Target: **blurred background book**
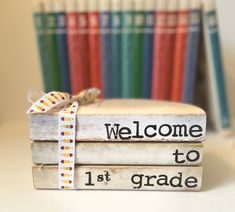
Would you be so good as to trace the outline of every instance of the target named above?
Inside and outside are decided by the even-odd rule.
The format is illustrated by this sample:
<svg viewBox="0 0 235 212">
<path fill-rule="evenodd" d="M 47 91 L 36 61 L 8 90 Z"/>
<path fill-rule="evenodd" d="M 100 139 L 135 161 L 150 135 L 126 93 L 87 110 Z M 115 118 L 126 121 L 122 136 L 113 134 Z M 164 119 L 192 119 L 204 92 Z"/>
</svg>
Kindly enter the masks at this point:
<svg viewBox="0 0 235 212">
<path fill-rule="evenodd" d="M 2 57 L 8 56 L 6 60 L 1 62 L 2 86 L 2 96 L 9 102 L 14 102 L 8 93 L 21 92 L 22 99 L 29 88 L 38 87 L 46 92 L 54 90 L 67 92 L 74 94 L 86 88 L 93 86 L 102 89 L 102 98 L 148 98 L 160 100 L 183 102 L 199 105 L 205 109 L 209 115 L 208 127 L 218 131 L 228 130 L 233 126 L 232 121 L 235 114 L 235 99 L 233 94 L 234 86 L 233 80 L 234 74 L 232 70 L 235 66 L 232 56 L 235 48 L 232 48 L 235 43 L 233 30 L 230 26 L 230 17 L 225 13 L 230 11 L 232 17 L 230 1 L 199 0 L 86 0 L 41 0 L 36 1 L 25 1 L 18 5 L 19 9 L 15 12 L 19 18 L 9 19 L 9 24 L 2 18 L 2 45 L 5 51 L 1 51 Z M 18 107 L 13 109 L 14 118 L 22 118 L 24 114 L 19 114 L 17 108 L 26 108 L 26 104 L 20 98 Z M 10 2 L 3 4 L 4 12 L 14 4 Z M 7 119 L 7 115 L 2 113 L 0 117 L 3 121 Z M 16 87 L 22 85 L 21 89 Z M 5 109 L 9 107 L 2 105 Z M 21 16 L 22 12 L 26 16 Z"/>
</svg>

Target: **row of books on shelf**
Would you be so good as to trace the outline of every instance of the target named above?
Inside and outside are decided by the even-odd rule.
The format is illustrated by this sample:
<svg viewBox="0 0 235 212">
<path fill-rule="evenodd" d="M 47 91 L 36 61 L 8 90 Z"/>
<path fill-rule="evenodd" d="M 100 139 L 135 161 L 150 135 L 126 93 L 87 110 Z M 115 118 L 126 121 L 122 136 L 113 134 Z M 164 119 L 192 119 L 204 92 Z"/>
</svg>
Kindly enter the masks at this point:
<svg viewBox="0 0 235 212">
<path fill-rule="evenodd" d="M 219 40 L 217 17 L 214 0 L 76 0 L 47 0 L 42 2 L 37 0 L 34 5 L 34 21 L 36 30 L 45 90 L 50 91 L 54 90 L 67 92 L 75 94 L 84 89 L 91 87 L 96 87 L 102 90 L 102 98 L 149 98 L 200 104 L 206 111 L 209 105 L 209 116 L 215 127 L 221 129 L 230 128 L 230 122 L 225 89 L 223 64 Z"/>
</svg>

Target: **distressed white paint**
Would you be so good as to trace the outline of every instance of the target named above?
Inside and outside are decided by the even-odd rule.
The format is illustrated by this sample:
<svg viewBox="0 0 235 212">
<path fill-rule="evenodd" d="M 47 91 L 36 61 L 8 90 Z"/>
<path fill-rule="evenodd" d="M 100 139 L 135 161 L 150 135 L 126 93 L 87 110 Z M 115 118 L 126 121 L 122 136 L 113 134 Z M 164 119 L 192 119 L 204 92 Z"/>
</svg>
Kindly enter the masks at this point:
<svg viewBox="0 0 235 212">
<path fill-rule="evenodd" d="M 206 115 L 204 111 L 197 107 L 190 105 L 176 103 L 152 101 L 148 100 L 103 100 L 87 106 L 81 106 L 77 115 L 77 132 L 76 139 L 80 141 L 109 141 L 114 140 L 119 141 L 123 140 L 119 138 L 115 139 L 111 139 L 107 138 L 107 134 L 105 124 L 120 124 L 120 127 L 129 127 L 133 135 L 136 131 L 136 127 L 133 123 L 135 120 L 139 122 L 140 135 L 144 133 L 144 129 L 149 125 L 157 125 L 157 132 L 159 127 L 164 124 L 175 125 L 186 125 L 188 131 L 192 125 L 199 125 L 202 129 L 202 136 L 195 138 L 189 135 L 189 136 L 174 137 L 172 134 L 168 136 L 162 136 L 158 134 L 151 138 L 145 136 L 142 138 L 130 138 L 129 141 L 203 141 L 205 136 L 206 128 Z M 33 140 L 57 140 L 57 126 L 58 128 L 57 112 L 49 114 L 31 114 L 29 119 L 30 125 L 30 138 Z M 153 130 L 148 131 L 153 133 Z"/>
<path fill-rule="evenodd" d="M 76 149 L 75 162 L 76 164 L 109 165 L 115 165 L 113 164 L 122 165 L 199 165 L 202 160 L 202 143 L 170 143 L 166 144 L 162 143 L 108 143 L 88 142 L 84 143 L 78 142 L 76 145 Z M 58 146 L 57 142 L 33 142 L 31 146 L 32 150 L 32 158 L 34 163 L 39 164 L 58 164 Z M 179 153 L 183 153 L 185 155 L 179 155 L 177 159 L 174 154 L 177 149 Z M 186 159 L 188 154 L 189 160 Z M 198 155 L 200 157 L 197 159 Z"/>
<path fill-rule="evenodd" d="M 75 188 L 83 190 L 136 190 L 159 190 L 192 191 L 197 191 L 201 189 L 202 177 L 202 167 L 186 167 L 154 166 L 80 166 L 75 168 Z M 56 166 L 46 166 L 42 167 L 38 166 L 39 167 L 33 167 L 33 171 L 34 187 L 37 189 L 58 189 L 58 171 Z M 165 185 L 159 186 L 156 182 L 160 175 L 166 175 L 170 179 L 175 176 L 179 176 L 179 173 L 182 173 L 182 187 L 173 187 L 169 185 Z M 193 188 L 185 187 L 185 179 L 189 177 L 195 177 L 197 180 L 197 186 Z M 138 175 L 144 175 L 141 188 L 133 188 L 139 186 L 131 181 L 132 177 L 137 174 Z M 96 180 L 98 175 L 102 175 L 108 172 L 110 175 L 112 181 L 97 182 Z M 86 185 L 88 181 L 88 177 L 87 172 L 91 172 L 92 176 L 92 182 L 96 185 L 92 186 Z M 145 186 L 146 180 L 146 176 L 157 176 L 152 178 L 150 182 L 154 186 Z M 134 178 L 135 182 L 139 178 Z"/>
</svg>

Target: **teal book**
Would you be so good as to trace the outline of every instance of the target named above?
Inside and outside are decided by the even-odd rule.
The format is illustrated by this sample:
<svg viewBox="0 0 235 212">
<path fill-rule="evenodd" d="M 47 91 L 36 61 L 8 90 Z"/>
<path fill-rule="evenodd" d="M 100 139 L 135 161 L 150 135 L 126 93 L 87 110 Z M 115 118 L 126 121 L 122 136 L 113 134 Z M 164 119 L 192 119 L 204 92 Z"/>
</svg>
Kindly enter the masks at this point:
<svg viewBox="0 0 235 212">
<path fill-rule="evenodd" d="M 101 35 L 102 63 L 102 70 L 103 90 L 103 94 L 104 98 L 110 98 L 112 93 L 111 92 L 111 83 L 112 85 L 111 76 L 111 27 L 111 19 L 110 4 L 110 0 L 100 0 L 100 29 Z"/>
<path fill-rule="evenodd" d="M 134 62 L 134 75 L 133 79 L 134 87 L 134 95 L 133 97 L 137 98 L 141 98 L 142 96 L 142 82 L 143 62 L 143 39 L 144 19 L 144 4 L 143 0 L 134 0 L 134 14 L 133 39 Z"/>
<path fill-rule="evenodd" d="M 35 1 L 33 5 L 34 13 L 33 11 L 33 16 L 34 24 L 36 32 L 38 48 L 41 66 L 41 70 L 42 74 L 44 89 L 45 92 L 48 92 L 52 90 L 51 77 L 49 66 L 49 62 L 47 53 L 47 49 L 45 32 L 44 25 L 45 27 L 45 22 L 43 10 L 43 6 L 40 1 Z"/>
<path fill-rule="evenodd" d="M 122 6 L 122 56 L 122 60 L 121 58 L 122 64 L 122 68 L 121 66 L 122 74 L 122 97 L 125 98 L 129 98 L 134 97 L 134 68 L 133 64 L 134 60 L 133 55 L 133 30 L 133 7 L 132 0 L 124 0 Z"/>
<path fill-rule="evenodd" d="M 213 113 L 214 119 L 215 124 L 217 129 L 222 129 L 222 130 L 230 128 L 230 118 L 227 101 L 225 84 L 224 73 L 224 69 L 220 41 L 218 29 L 217 14 L 215 8 L 215 2 L 211 0 L 204 1 L 204 10 L 203 21 L 205 37 L 208 66 L 208 74 L 211 88 L 211 92 L 210 96 L 212 97 L 211 105 L 211 109 Z"/>
<path fill-rule="evenodd" d="M 112 0 L 111 3 L 111 47 L 112 45 L 111 52 L 111 80 L 112 84 L 111 85 L 111 96 L 114 98 L 120 98 L 121 96 L 121 89 L 122 85 L 121 78 L 121 38 L 122 40 L 121 33 L 121 25 L 122 27 L 121 18 L 121 0 Z"/>
<path fill-rule="evenodd" d="M 45 17 L 45 26 L 46 42 L 48 54 L 49 62 L 49 66 L 52 78 L 52 89 L 58 91 L 62 91 L 61 81 L 60 76 L 61 70 L 60 72 L 59 53 L 57 44 L 56 27 L 56 16 L 54 12 L 53 11 L 53 2 L 51 1 L 46 1 L 45 3 L 44 1 Z"/>
</svg>

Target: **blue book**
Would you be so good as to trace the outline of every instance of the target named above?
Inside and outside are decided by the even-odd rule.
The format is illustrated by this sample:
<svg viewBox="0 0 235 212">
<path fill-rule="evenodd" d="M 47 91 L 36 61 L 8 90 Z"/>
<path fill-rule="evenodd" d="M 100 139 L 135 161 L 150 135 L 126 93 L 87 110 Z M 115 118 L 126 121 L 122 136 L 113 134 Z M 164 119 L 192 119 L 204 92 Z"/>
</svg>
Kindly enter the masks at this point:
<svg viewBox="0 0 235 212">
<path fill-rule="evenodd" d="M 183 101 L 187 103 L 193 103 L 194 94 L 195 88 L 196 75 L 198 60 L 198 55 L 200 36 L 200 31 L 201 27 L 200 20 L 201 11 L 200 9 L 200 5 L 198 5 L 198 8 L 193 8 L 189 13 L 189 25 L 187 41 L 186 58 L 186 60 L 184 70 L 184 78 L 183 97 Z"/>
<path fill-rule="evenodd" d="M 57 42 L 59 59 L 60 71 L 61 85 L 62 91 L 70 93 L 71 92 L 70 81 L 70 71 L 69 66 L 68 51 L 67 40 L 66 21 L 66 16 L 65 12 L 61 11 L 57 11 L 55 12 L 56 20 L 56 40 Z"/>
<path fill-rule="evenodd" d="M 121 29 L 122 26 L 121 21 L 121 0 L 112 0 L 111 3 L 111 28 L 112 32 L 111 37 L 112 48 L 111 55 L 111 68 L 112 75 L 111 73 L 112 88 L 111 86 L 112 97 L 116 98 L 120 98 L 121 96 L 121 69 L 121 42 L 122 38 Z"/>
<path fill-rule="evenodd" d="M 214 113 L 213 115 L 216 122 L 217 129 L 230 129 L 230 120 L 227 102 L 226 91 L 225 87 L 223 63 L 222 59 L 220 43 L 218 28 L 217 21 L 217 15 L 215 9 L 214 1 L 209 1 L 205 2 L 204 9 L 204 14 L 203 16 L 204 20 L 205 36 L 207 52 L 207 58 L 209 65 L 209 70 L 208 68 L 209 73 L 210 83 L 212 87 L 211 90 L 214 93 L 211 93 L 212 98 L 214 98 L 211 106 Z"/>
<path fill-rule="evenodd" d="M 112 80 L 111 79 L 111 75 L 112 71 L 111 66 L 111 20 L 111 14 L 110 9 L 109 0 L 101 0 L 100 3 L 100 20 L 101 34 L 101 38 L 102 58 L 102 72 L 103 88 L 103 92 L 104 98 L 109 98 L 112 96 L 111 87 Z"/>
<path fill-rule="evenodd" d="M 146 10 L 144 16 L 144 23 L 143 48 L 143 63 L 142 90 L 143 94 L 142 94 L 144 98 L 150 98 L 151 96 L 152 78 L 153 58 L 153 44 L 154 38 L 155 18 L 155 13 L 154 8 L 149 8 L 152 10 Z"/>
</svg>

